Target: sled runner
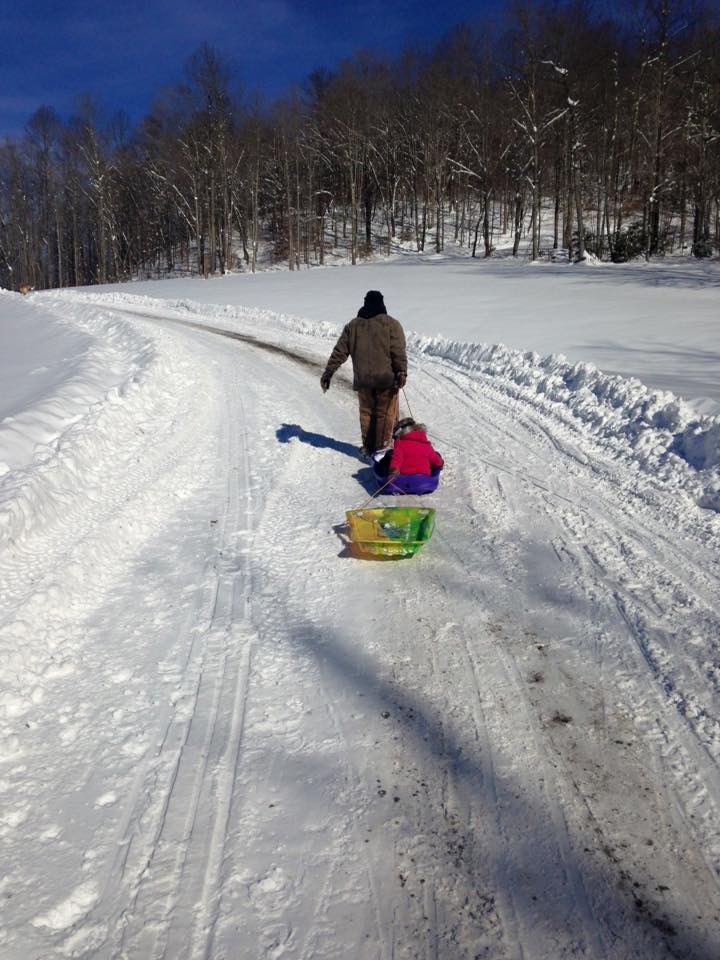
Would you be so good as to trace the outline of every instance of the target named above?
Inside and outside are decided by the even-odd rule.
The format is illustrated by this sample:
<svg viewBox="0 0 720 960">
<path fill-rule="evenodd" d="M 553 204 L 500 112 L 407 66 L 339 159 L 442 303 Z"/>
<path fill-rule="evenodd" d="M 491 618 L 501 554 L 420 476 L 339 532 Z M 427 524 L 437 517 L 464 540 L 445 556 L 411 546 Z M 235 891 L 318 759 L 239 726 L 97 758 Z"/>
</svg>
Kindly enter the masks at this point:
<svg viewBox="0 0 720 960">
<path fill-rule="evenodd" d="M 387 472 L 383 473 L 380 464 L 386 451 L 380 451 L 372 455 L 372 467 L 374 475 L 379 484 L 384 486 L 383 493 L 395 495 L 424 495 L 435 491 L 439 484 L 441 469 L 433 467 L 430 476 L 423 474 L 400 474 L 389 481 Z"/>
<path fill-rule="evenodd" d="M 351 510 L 346 512 L 350 538 L 358 553 L 375 557 L 396 559 L 413 556 L 431 536 L 434 528 L 435 509 L 419 507 L 382 507 L 376 508 Z"/>
</svg>

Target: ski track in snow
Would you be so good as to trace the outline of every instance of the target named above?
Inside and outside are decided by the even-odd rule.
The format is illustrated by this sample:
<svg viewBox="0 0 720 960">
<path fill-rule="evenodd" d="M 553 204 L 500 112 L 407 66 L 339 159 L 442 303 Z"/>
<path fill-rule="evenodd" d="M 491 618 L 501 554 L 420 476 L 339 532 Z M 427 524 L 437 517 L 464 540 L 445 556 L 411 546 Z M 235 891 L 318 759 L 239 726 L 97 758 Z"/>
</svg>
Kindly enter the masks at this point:
<svg viewBox="0 0 720 960">
<path fill-rule="evenodd" d="M 259 317 L 234 317 L 232 330 L 274 344 L 274 351 L 193 328 L 219 319 L 168 305 L 47 294 L 43 306 L 95 328 L 97 313 L 152 349 L 136 390 L 95 414 L 98 437 L 120 436 L 62 497 L 63 507 L 40 518 L 10 513 L 18 539 L 0 558 L 6 613 L 0 628 L 6 668 L 16 678 L 3 703 L 0 834 L 10 867 L 0 889 L 8 906 L 0 925 L 2 957 L 169 958 L 416 958 L 522 960 L 675 958 L 714 960 L 720 952 L 720 774 L 717 516 L 675 507 L 672 488 L 631 467 L 604 444 L 487 373 L 423 354 L 412 355 L 412 402 L 446 459 L 434 538 L 413 561 L 390 563 L 356 561 L 342 541 L 344 510 L 362 501 L 370 470 L 354 455 L 356 403 L 339 378 L 323 399 L 316 377 L 328 348 L 315 330 L 259 329 Z"/>
</svg>

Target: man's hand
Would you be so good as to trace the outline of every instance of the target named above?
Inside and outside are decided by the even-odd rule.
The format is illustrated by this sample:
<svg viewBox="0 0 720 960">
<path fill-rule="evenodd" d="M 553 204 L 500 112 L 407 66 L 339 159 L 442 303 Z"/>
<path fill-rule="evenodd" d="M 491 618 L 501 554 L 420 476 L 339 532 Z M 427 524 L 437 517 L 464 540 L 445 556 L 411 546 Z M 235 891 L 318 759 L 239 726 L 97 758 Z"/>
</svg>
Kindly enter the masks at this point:
<svg viewBox="0 0 720 960">
<path fill-rule="evenodd" d="M 407 381 L 407 374 L 404 372 L 398 372 L 395 377 L 396 388 L 399 390 L 404 388 Z"/>
<path fill-rule="evenodd" d="M 331 375 L 325 371 L 322 375 L 320 379 L 320 383 L 323 393 L 327 392 L 330 386 L 331 380 Z"/>
</svg>

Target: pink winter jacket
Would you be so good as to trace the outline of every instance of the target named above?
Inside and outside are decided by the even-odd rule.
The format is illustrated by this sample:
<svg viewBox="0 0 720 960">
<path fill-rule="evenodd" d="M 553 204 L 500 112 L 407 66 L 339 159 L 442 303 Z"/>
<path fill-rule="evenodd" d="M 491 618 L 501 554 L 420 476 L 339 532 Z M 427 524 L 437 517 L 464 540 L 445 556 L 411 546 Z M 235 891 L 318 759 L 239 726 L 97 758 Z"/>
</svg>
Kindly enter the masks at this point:
<svg viewBox="0 0 720 960">
<path fill-rule="evenodd" d="M 397 471 L 401 474 L 415 474 L 430 475 L 432 467 L 442 468 L 444 464 L 442 457 L 434 450 L 423 431 L 412 431 L 403 435 L 395 440 L 390 463 L 390 471 Z"/>
</svg>

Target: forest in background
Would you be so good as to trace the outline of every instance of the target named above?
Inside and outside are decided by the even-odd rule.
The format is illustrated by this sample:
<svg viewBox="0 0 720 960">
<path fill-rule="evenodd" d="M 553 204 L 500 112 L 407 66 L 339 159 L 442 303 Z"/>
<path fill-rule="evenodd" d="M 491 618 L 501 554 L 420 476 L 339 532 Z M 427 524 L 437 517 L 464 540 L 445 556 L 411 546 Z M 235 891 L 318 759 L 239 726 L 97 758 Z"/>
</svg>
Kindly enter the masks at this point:
<svg viewBox="0 0 720 960">
<path fill-rule="evenodd" d="M 88 95 L 75 116 L 62 120 L 49 104 L 36 110 L 22 136 L 0 144 L 0 286 L 11 289 L 64 287 L 178 273 L 214 274 L 237 269 L 255 270 L 261 258 L 286 263 L 290 270 L 324 261 L 340 249 L 353 264 L 400 241 L 440 252 L 449 239 L 468 246 L 473 256 L 492 257 L 499 234 L 509 238 L 516 256 L 524 239 L 530 258 L 584 259 L 588 254 L 616 262 L 677 252 L 704 258 L 720 253 L 720 19 L 710 7 L 667 0 L 645 0 L 631 18 L 593 14 L 585 4 L 519 3 L 504 26 L 459 25 L 428 53 L 409 48 L 392 60 L 361 51 L 332 70 L 317 69 L 302 87 L 269 105 L 243 95 L 233 72 L 217 50 L 202 43 L 186 65 L 183 82 L 159 94 L 150 112 L 133 128 L 122 114 L 104 119 L 97 102 Z"/>
</svg>

